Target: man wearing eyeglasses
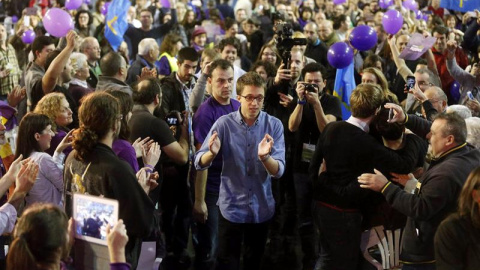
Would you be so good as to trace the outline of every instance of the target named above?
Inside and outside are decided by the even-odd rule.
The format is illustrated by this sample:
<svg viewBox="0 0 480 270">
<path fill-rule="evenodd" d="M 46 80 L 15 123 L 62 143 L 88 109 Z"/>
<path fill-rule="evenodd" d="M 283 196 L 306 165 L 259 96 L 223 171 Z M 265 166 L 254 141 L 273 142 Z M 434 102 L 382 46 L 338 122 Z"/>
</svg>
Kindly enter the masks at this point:
<svg viewBox="0 0 480 270">
<path fill-rule="evenodd" d="M 238 269 L 240 264 L 240 255 L 242 247 L 242 241 L 245 249 L 243 260 L 244 269 L 259 269 L 267 238 L 269 222 L 273 217 L 275 209 L 275 202 L 272 194 L 271 179 L 281 177 L 285 168 L 285 153 L 283 127 L 281 121 L 261 111 L 265 93 L 265 87 L 263 79 L 253 71 L 241 76 L 237 82 L 237 98 L 240 102 L 240 110 L 219 118 L 211 128 L 195 158 L 195 165 L 197 170 L 204 170 L 208 168 L 217 154 L 221 153 L 223 165 L 222 170 L 218 204 L 220 209 L 219 224 L 219 241 L 217 263 L 217 269 Z"/>
<path fill-rule="evenodd" d="M 297 227 L 302 245 L 303 259 L 303 269 L 313 269 L 318 253 L 316 246 L 318 242 L 315 234 L 312 214 L 313 192 L 312 183 L 308 175 L 308 167 L 320 134 L 328 123 L 342 119 L 341 105 L 339 99 L 324 92 L 324 88 L 326 82 L 323 78 L 325 68 L 321 64 L 315 63 L 311 63 L 306 65 L 302 71 L 302 75 L 304 82 L 297 83 L 296 91 L 299 98 L 295 109 L 289 118 L 288 127 L 291 132 L 295 132 L 293 142 L 296 147 L 292 147 L 293 153 L 293 177 L 294 181 L 297 216 Z"/>
<path fill-rule="evenodd" d="M 425 92 L 429 87 L 434 86 L 441 87 L 441 83 L 439 77 L 427 68 L 419 68 L 414 72 L 415 82 L 414 89 L 408 89 L 406 84 L 406 89 L 408 92 L 405 107 L 406 112 L 410 114 L 417 114 L 418 116 L 422 116 L 421 112 L 422 108 L 428 104 L 422 103 L 415 98 L 414 92 Z M 427 110 L 427 108 L 424 109 Z"/>
</svg>

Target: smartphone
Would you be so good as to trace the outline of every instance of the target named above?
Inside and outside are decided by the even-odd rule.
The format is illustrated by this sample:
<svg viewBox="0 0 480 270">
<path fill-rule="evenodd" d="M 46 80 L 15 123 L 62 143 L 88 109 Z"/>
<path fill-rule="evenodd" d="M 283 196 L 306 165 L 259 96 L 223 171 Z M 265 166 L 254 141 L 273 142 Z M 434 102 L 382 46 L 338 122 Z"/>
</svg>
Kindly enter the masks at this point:
<svg viewBox="0 0 480 270">
<path fill-rule="evenodd" d="M 30 25 L 30 16 L 24 16 L 24 18 L 23 22 L 24 26 L 29 27 Z"/>
<path fill-rule="evenodd" d="M 415 77 L 413 76 L 407 76 L 407 82 L 406 80 L 407 90 L 414 88 L 415 84 Z"/>
<path fill-rule="evenodd" d="M 391 121 L 392 120 L 394 116 L 394 112 L 393 108 L 390 108 L 389 111 L 388 121 Z"/>
<path fill-rule="evenodd" d="M 470 100 L 474 100 L 475 99 L 471 91 L 469 91 L 468 90 L 467 95 Z"/>
</svg>

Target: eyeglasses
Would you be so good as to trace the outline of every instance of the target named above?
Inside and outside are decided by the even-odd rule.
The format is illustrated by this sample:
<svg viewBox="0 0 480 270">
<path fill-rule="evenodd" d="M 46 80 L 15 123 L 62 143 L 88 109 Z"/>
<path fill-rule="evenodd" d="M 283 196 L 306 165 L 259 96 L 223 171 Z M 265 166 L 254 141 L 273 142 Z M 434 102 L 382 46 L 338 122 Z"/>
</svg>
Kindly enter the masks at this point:
<svg viewBox="0 0 480 270">
<path fill-rule="evenodd" d="M 252 97 L 254 96 L 240 96 L 244 98 L 245 98 L 246 101 L 250 103 L 254 101 L 255 100 L 259 103 L 263 102 L 264 98 L 264 96 Z"/>
<path fill-rule="evenodd" d="M 418 85 L 421 86 L 427 86 L 434 85 L 432 83 L 424 81 L 417 81 Z"/>
</svg>

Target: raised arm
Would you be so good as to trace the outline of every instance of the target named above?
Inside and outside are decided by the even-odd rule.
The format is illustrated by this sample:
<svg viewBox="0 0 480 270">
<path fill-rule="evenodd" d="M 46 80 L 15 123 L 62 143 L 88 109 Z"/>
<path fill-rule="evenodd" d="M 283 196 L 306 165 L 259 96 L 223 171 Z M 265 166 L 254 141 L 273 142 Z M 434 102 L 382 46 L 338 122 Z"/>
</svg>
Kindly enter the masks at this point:
<svg viewBox="0 0 480 270">
<path fill-rule="evenodd" d="M 45 74 L 45 75 L 42 79 L 42 87 L 44 94 L 51 93 L 55 87 L 58 79 L 63 71 L 68 62 L 69 58 L 75 47 L 75 42 L 77 35 L 72 29 L 66 36 L 67 42 L 66 46 L 57 57 L 53 60 Z"/>
</svg>

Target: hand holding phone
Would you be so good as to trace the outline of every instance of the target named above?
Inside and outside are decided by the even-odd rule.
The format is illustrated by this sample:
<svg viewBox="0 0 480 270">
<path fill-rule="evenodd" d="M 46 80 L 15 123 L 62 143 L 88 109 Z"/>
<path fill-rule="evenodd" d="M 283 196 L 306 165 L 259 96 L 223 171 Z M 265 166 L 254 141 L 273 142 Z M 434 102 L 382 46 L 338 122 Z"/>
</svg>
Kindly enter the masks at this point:
<svg viewBox="0 0 480 270">
<path fill-rule="evenodd" d="M 413 88 L 415 87 L 415 77 L 413 76 L 407 76 L 407 80 L 406 83 L 407 87 L 407 91 L 408 91 Z"/>
<path fill-rule="evenodd" d="M 469 91 L 467 93 L 467 97 L 471 100 L 475 100 L 475 98 L 472 93 L 473 92 Z"/>
</svg>

